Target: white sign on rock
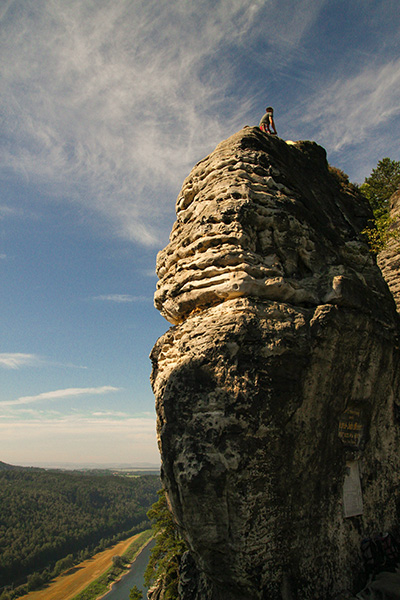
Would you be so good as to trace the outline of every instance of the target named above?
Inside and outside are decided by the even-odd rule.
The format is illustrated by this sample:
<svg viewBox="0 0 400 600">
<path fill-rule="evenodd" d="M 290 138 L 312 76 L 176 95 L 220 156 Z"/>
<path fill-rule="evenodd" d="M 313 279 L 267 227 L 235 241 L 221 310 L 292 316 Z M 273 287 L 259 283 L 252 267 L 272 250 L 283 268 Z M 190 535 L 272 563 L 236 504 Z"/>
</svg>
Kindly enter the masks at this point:
<svg viewBox="0 0 400 600">
<path fill-rule="evenodd" d="M 350 517 L 359 515 L 363 513 L 363 505 L 362 494 L 358 461 L 348 461 L 346 464 L 346 475 L 344 480 L 343 493 L 343 497 L 344 517 Z"/>
</svg>

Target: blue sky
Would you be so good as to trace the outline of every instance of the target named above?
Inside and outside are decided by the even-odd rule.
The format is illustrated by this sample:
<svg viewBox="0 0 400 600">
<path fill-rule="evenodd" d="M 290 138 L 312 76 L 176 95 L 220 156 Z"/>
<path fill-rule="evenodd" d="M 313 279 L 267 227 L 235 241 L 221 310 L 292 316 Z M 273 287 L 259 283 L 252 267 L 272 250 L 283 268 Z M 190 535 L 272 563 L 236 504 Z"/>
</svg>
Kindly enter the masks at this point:
<svg viewBox="0 0 400 600">
<path fill-rule="evenodd" d="M 155 431 L 154 400 L 149 382 L 151 366 L 148 355 L 157 338 L 170 327 L 153 307 L 156 252 L 165 246 L 175 217 L 174 204 L 182 183 L 194 164 L 213 150 L 218 143 L 246 125 L 256 125 L 268 104 L 274 106 L 278 135 L 287 140 L 312 139 L 326 148 L 330 164 L 341 168 L 360 184 L 382 157 L 399 160 L 400 116 L 400 21 L 398 0 L 3 0 L 0 4 L 0 156 L 0 277 L 1 348 L 0 353 L 0 460 L 14 464 L 60 463 L 159 463 Z"/>
</svg>

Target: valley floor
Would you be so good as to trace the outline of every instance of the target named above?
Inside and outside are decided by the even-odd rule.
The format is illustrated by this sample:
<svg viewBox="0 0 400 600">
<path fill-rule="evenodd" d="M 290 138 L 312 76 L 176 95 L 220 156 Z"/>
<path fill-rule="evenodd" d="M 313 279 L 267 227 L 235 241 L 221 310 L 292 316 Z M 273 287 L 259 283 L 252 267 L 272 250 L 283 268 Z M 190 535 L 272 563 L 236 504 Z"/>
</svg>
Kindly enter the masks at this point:
<svg viewBox="0 0 400 600">
<path fill-rule="evenodd" d="M 140 534 L 134 536 L 122 541 L 110 548 L 77 565 L 61 575 L 46 585 L 43 589 L 21 596 L 19 600 L 71 600 L 110 567 L 112 566 L 112 557 L 116 555 L 122 555 Z"/>
</svg>

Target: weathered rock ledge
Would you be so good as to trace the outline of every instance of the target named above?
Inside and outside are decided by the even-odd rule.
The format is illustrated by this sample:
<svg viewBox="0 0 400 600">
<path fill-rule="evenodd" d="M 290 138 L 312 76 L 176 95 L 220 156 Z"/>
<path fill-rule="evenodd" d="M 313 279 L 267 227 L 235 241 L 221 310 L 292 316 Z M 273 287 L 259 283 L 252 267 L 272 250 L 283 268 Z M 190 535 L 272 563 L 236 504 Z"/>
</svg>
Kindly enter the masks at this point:
<svg viewBox="0 0 400 600">
<path fill-rule="evenodd" d="M 346 190 L 328 168 L 324 149 L 309 141 L 291 145 L 247 127 L 219 145 L 211 155 L 197 164 L 185 181 L 177 202 L 177 218 L 167 247 L 158 255 L 157 268 L 160 280 L 155 298 L 156 306 L 175 326 L 159 339 L 152 352 L 152 383 L 156 398 L 158 439 L 162 460 L 162 478 L 177 523 L 190 548 L 191 584 L 181 587 L 183 600 L 330 600 L 344 591 L 351 593 L 362 583 L 363 569 L 359 548 L 361 537 L 392 528 L 397 521 L 399 474 L 399 429 L 393 414 L 399 399 L 398 362 L 398 317 L 392 296 L 360 233 L 370 217 L 369 209 L 350 185 Z M 362 506 L 359 495 L 354 498 L 354 516 L 344 489 L 350 470 L 361 472 Z"/>
<path fill-rule="evenodd" d="M 312 142 L 298 142 L 290 146 L 278 138 L 266 136 L 254 128 L 246 128 L 219 145 L 211 155 L 198 163 L 184 183 L 176 204 L 177 220 L 171 233 L 169 245 L 157 256 L 157 272 L 160 279 L 155 296 L 156 307 L 171 323 L 180 323 L 194 310 L 199 310 L 235 297 L 251 297 L 288 302 L 303 306 L 327 303 L 342 304 L 353 308 L 374 310 L 379 305 L 390 312 L 392 304 L 382 280 L 376 280 L 374 262 L 359 234 L 371 213 L 365 203 L 350 187 L 345 194 L 334 176 L 329 172 L 324 149 Z"/>
</svg>

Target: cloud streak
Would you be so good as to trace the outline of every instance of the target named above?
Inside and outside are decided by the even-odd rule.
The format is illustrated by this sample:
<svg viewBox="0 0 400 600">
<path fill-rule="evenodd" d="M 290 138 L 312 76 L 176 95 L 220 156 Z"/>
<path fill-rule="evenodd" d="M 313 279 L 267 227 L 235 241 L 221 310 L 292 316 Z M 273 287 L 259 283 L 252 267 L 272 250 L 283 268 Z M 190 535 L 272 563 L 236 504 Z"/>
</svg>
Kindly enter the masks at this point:
<svg viewBox="0 0 400 600">
<path fill-rule="evenodd" d="M 18 353 L 0 353 L 0 368 L 10 369 L 14 370 L 19 369 L 23 367 L 35 367 L 43 365 L 44 362 L 42 358 L 34 354 Z"/>
<path fill-rule="evenodd" d="M 166 214 L 171 208 L 171 196 L 195 161 L 209 152 L 220 139 L 241 127 L 255 102 L 249 92 L 238 101 L 234 91 L 237 85 L 235 66 L 230 60 L 229 48 L 240 49 L 244 56 L 264 33 L 261 23 L 270 21 L 267 56 L 280 51 L 283 61 L 295 49 L 323 2 L 307 3 L 308 11 L 301 10 L 291 2 L 276 3 L 265 0 L 200 1 L 195 3 L 134 0 L 116 2 L 76 0 L 26 0 L 9 4 L 1 15 L 2 89 L 0 101 L 5 112 L 4 141 L 0 148 L 4 173 L 18 173 L 27 181 L 44 187 L 50 195 L 69 197 L 102 214 L 121 236 L 147 244 L 158 243 Z"/>
<path fill-rule="evenodd" d="M 12 406 L 16 406 L 51 400 L 52 401 L 89 395 L 89 396 L 96 395 L 101 395 L 120 391 L 121 388 L 110 386 L 101 386 L 103 387 L 89 388 L 70 388 L 41 393 L 33 396 L 24 396 L 14 400 L 9 400 L 0 402 L 0 407 Z"/>
<path fill-rule="evenodd" d="M 110 294 L 104 295 L 97 296 L 92 299 L 96 300 L 105 301 L 117 303 L 121 303 L 144 302 L 152 302 L 152 298 L 144 296 L 137 296 L 126 294 Z"/>
<path fill-rule="evenodd" d="M 400 115 L 400 59 L 369 64 L 360 72 L 346 76 L 343 74 L 330 84 L 326 84 L 315 92 L 314 98 L 309 99 L 306 105 L 302 107 L 302 114 L 297 117 L 312 132 L 310 136 L 317 135 L 323 144 L 337 152 L 352 144 L 360 144 L 371 135 L 371 131 L 381 130 L 392 122 Z"/>
<path fill-rule="evenodd" d="M 88 368 L 84 366 L 80 366 L 68 363 L 62 363 L 50 360 L 35 354 L 21 353 L 0 353 L 0 368 L 15 370 L 27 367 L 58 367 L 63 368 L 86 369 Z"/>
</svg>

